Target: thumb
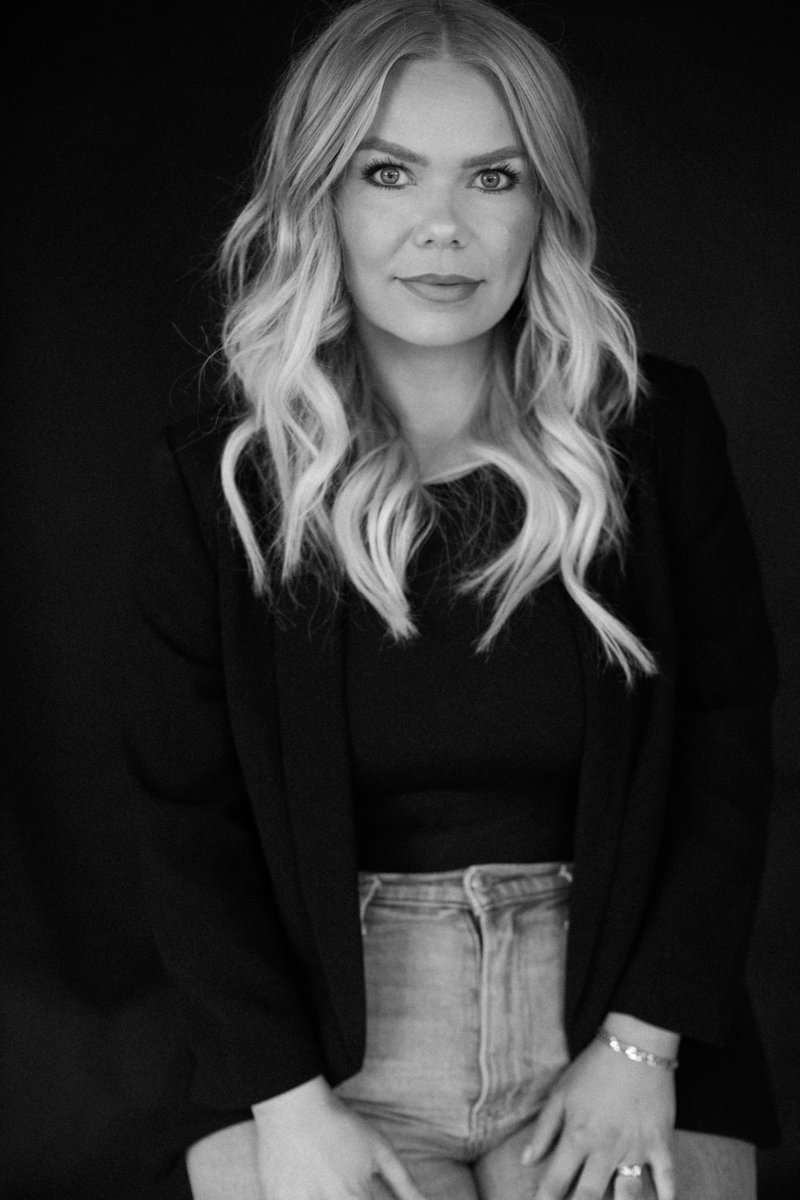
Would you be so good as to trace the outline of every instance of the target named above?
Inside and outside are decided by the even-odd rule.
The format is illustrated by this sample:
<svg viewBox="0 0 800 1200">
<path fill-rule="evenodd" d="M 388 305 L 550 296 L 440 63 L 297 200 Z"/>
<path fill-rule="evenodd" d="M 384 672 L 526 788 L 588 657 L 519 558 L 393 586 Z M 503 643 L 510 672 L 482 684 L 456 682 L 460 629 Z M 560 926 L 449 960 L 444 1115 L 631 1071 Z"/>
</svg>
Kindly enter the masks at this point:
<svg viewBox="0 0 800 1200">
<path fill-rule="evenodd" d="M 417 1188 L 408 1172 L 392 1149 L 388 1147 L 383 1147 L 380 1153 L 377 1164 L 382 1177 L 390 1186 L 398 1200 L 426 1200 L 425 1196 Z"/>
<path fill-rule="evenodd" d="M 532 1123 L 533 1135 L 521 1155 L 522 1165 L 530 1165 L 543 1157 L 555 1140 L 563 1121 L 563 1102 L 559 1096 L 551 1096 L 540 1111 Z"/>
</svg>

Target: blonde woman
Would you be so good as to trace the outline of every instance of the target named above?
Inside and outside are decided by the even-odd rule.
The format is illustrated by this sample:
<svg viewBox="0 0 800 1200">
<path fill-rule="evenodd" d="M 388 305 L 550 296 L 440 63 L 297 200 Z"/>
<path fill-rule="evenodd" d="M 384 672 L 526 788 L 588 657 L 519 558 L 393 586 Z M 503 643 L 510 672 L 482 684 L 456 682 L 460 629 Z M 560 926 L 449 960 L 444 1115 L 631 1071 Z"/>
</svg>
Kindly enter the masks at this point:
<svg viewBox="0 0 800 1200">
<path fill-rule="evenodd" d="M 223 245 L 228 300 L 223 342 L 233 400 L 225 414 L 169 429 L 157 457 L 153 523 L 138 579 L 143 628 L 130 684 L 130 766 L 140 800 L 147 899 L 166 970 L 184 1004 L 195 1063 L 191 1094 L 198 1119 L 181 1173 L 186 1197 L 318 1200 L 389 1196 L 404 1200 L 601 1199 L 754 1200 L 754 1144 L 773 1137 L 770 1101 L 741 979 L 761 855 L 769 777 L 766 719 L 775 671 L 753 554 L 708 393 L 696 372 L 637 354 L 631 323 L 595 272 L 585 127 L 564 71 L 538 37 L 484 0 L 367 0 L 341 10 L 292 65 L 275 100 L 252 196 Z"/>
</svg>

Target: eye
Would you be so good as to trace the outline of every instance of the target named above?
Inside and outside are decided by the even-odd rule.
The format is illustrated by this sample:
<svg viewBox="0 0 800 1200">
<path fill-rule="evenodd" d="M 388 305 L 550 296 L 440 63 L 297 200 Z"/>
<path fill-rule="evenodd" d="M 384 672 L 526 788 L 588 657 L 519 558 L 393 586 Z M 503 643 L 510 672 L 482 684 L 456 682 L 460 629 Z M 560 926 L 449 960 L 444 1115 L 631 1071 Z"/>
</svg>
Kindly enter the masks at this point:
<svg viewBox="0 0 800 1200">
<path fill-rule="evenodd" d="M 515 169 L 508 162 L 493 168 L 482 170 L 475 178 L 480 181 L 478 189 L 488 193 L 509 191 L 517 185 L 521 178 L 521 172 Z"/>
<path fill-rule="evenodd" d="M 403 176 L 407 173 L 405 168 L 400 164 L 387 159 L 369 163 L 361 169 L 361 177 L 372 185 L 388 190 L 398 190 L 404 186 Z"/>
</svg>

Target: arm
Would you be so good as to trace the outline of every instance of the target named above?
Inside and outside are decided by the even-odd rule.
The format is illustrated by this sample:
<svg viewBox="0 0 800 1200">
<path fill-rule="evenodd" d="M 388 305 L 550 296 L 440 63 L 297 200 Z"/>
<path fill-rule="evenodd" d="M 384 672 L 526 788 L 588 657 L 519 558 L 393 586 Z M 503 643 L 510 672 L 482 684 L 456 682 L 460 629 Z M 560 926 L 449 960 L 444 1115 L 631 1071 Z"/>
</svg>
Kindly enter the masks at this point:
<svg viewBox="0 0 800 1200">
<path fill-rule="evenodd" d="M 677 707 L 666 825 L 650 909 L 604 1025 L 622 1039 L 668 1059 L 676 1056 L 681 1035 L 722 1044 L 738 1002 L 762 859 L 770 781 L 768 708 L 774 686 L 774 659 L 753 548 L 726 454 L 723 430 L 701 377 L 696 372 L 676 371 L 677 396 L 656 399 L 656 450 L 659 457 L 658 498 L 666 531 L 677 638 Z M 594 1041 L 561 1076 L 535 1126 L 529 1157 L 539 1157 L 555 1144 L 539 1193 L 541 1200 L 560 1200 L 577 1171 L 587 1197 L 602 1195 L 619 1163 L 650 1163 L 659 1200 L 671 1200 L 674 1194 L 670 1142 L 675 1110 L 674 1082 L 671 1072 L 629 1061 Z"/>
<path fill-rule="evenodd" d="M 219 1109 L 247 1107 L 254 1100 L 283 1092 L 317 1075 L 321 1068 L 314 1033 L 275 906 L 229 728 L 222 677 L 214 547 L 209 533 L 204 534 L 171 446 L 162 443 L 155 464 L 152 502 L 136 579 L 137 617 L 126 688 L 126 737 L 130 775 L 140 818 L 143 880 L 153 931 L 167 974 L 181 1000 L 196 1064 L 192 1098 Z M 212 456 L 209 452 L 209 509 L 215 497 Z"/>
<path fill-rule="evenodd" d="M 660 455 L 659 499 L 668 541 L 677 634 L 677 705 L 666 828 L 649 911 L 634 952 L 612 1000 L 614 1008 L 701 1041 L 723 1045 L 740 998 L 749 936 L 753 921 L 764 853 L 771 782 L 769 710 L 776 683 L 776 665 L 755 553 L 726 452 L 724 431 L 701 375 L 683 369 L 676 382 L 684 404 L 659 400 L 661 418 L 656 427 L 656 448 Z"/>
<path fill-rule="evenodd" d="M 195 1060 L 194 1100 L 223 1110 L 251 1107 L 255 1121 L 258 1188 L 278 1200 L 369 1196 L 375 1175 L 382 1177 L 398 1200 L 424 1200 L 388 1143 L 336 1097 L 323 1075 L 311 1016 L 303 1005 L 303 990 L 276 908 L 229 725 L 220 657 L 214 541 L 207 531 L 213 523 L 215 457 L 209 461 L 208 521 L 200 520 L 180 470 L 179 456 L 163 443 L 155 465 L 153 503 L 137 580 L 138 622 L 128 678 L 126 731 L 130 774 L 140 813 L 143 877 L 152 926 L 167 974 L 182 1001 Z M 200 1142 L 192 1148 L 190 1169 L 202 1185 L 203 1155 Z"/>
</svg>

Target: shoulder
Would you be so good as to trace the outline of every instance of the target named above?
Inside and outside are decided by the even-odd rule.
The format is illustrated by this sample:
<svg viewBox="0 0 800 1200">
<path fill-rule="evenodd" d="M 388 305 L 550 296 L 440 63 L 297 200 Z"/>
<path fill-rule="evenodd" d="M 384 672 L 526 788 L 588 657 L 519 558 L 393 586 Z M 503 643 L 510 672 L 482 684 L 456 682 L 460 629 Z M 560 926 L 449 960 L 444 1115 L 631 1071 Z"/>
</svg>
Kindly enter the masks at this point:
<svg viewBox="0 0 800 1200">
<path fill-rule="evenodd" d="M 650 353 L 643 353 L 640 358 L 639 363 L 643 377 L 651 390 L 654 399 L 667 402 L 672 398 L 672 403 L 680 403 L 705 386 L 701 372 L 697 368 Z"/>
<path fill-rule="evenodd" d="M 237 422 L 222 405 L 208 403 L 196 412 L 164 426 L 160 432 L 156 458 L 170 459 L 191 488 L 211 488 L 218 474 L 220 462 L 226 439 Z"/>
<path fill-rule="evenodd" d="M 651 354 L 643 354 L 640 359 L 640 368 L 643 384 L 633 421 L 634 430 L 656 439 L 664 449 L 672 442 L 680 441 L 708 424 L 719 425 L 719 417 L 707 383 L 701 371 L 696 368 Z"/>
<path fill-rule="evenodd" d="M 696 368 L 646 353 L 639 359 L 643 385 L 633 417 L 620 439 L 637 474 L 644 467 L 647 474 L 654 473 L 657 481 L 668 486 L 672 482 L 689 477 L 699 468 L 709 481 L 727 471 L 726 435 L 718 410 L 703 374 Z"/>
<path fill-rule="evenodd" d="M 700 370 L 653 355 L 644 355 L 640 362 L 644 388 L 633 417 L 619 442 L 628 467 L 628 477 L 640 493 L 654 494 L 668 536 L 678 545 L 685 545 L 699 532 L 734 518 L 741 524 L 743 519 L 734 476 L 729 458 L 725 428 L 705 379 Z"/>
<path fill-rule="evenodd" d="M 676 362 L 651 354 L 645 354 L 639 359 L 644 388 L 640 397 L 633 423 L 634 427 L 647 433 L 656 440 L 663 455 L 677 444 L 683 444 L 696 438 L 717 437 L 723 434 L 722 422 L 704 375 L 697 368 Z"/>
<path fill-rule="evenodd" d="M 169 423 L 160 430 L 153 448 L 150 481 L 150 513 L 151 533 L 162 538 L 171 530 L 176 538 L 200 534 L 209 556 L 216 559 L 220 525 L 225 521 L 226 508 L 221 484 L 220 465 L 225 442 L 236 422 L 220 404 L 208 402 L 199 407 L 196 412 Z"/>
</svg>

